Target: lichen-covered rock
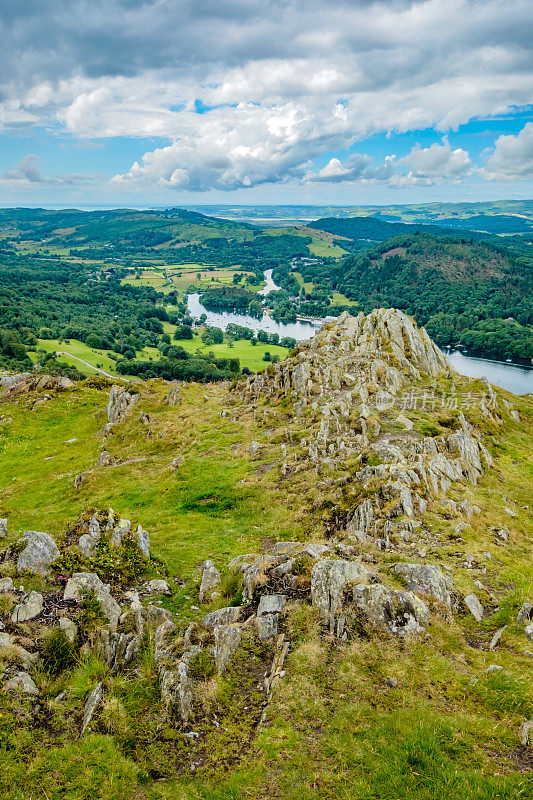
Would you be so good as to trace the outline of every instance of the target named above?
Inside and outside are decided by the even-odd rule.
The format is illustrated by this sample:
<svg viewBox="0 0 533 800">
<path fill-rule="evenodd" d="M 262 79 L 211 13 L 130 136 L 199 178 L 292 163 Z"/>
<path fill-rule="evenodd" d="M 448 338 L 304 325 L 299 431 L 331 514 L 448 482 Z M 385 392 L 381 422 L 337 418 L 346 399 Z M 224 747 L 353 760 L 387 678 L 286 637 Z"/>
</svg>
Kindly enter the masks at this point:
<svg viewBox="0 0 533 800">
<path fill-rule="evenodd" d="M 479 622 L 482 620 L 484 613 L 484 609 L 481 603 L 475 594 L 471 593 L 464 598 L 464 603 L 467 608 L 475 619 Z"/>
<path fill-rule="evenodd" d="M 43 609 L 43 595 L 35 591 L 31 591 L 28 595 L 26 595 L 20 603 L 15 606 L 11 616 L 12 621 L 16 623 L 21 623 L 31 620 L 40 615 Z"/>
<path fill-rule="evenodd" d="M 211 597 L 212 592 L 221 584 L 221 577 L 212 560 L 205 560 L 202 565 L 202 572 L 199 596 L 200 602 L 204 602 Z"/>
<path fill-rule="evenodd" d="M 344 591 L 348 584 L 361 582 L 367 580 L 370 576 L 368 570 L 360 564 L 344 560 L 324 559 L 313 567 L 311 575 L 311 594 L 312 604 L 321 611 L 324 622 L 332 622 L 333 616 L 341 610 Z"/>
<path fill-rule="evenodd" d="M 90 723 L 96 711 L 102 703 L 104 695 L 103 685 L 100 681 L 90 694 L 84 706 L 83 716 L 80 736 L 83 735 L 86 729 Z"/>
<path fill-rule="evenodd" d="M 214 650 L 215 665 L 219 673 L 225 672 L 224 671 L 239 647 L 241 642 L 241 632 L 238 627 L 227 625 L 220 625 L 214 628 L 215 645 Z"/>
<path fill-rule="evenodd" d="M 225 607 L 209 613 L 202 619 L 202 625 L 208 630 L 213 630 L 218 626 L 226 626 L 234 624 L 240 620 L 242 612 L 242 606 L 233 606 L 231 607 Z"/>
<path fill-rule="evenodd" d="M 111 532 L 111 544 L 114 546 L 121 546 L 123 537 L 128 534 L 131 530 L 131 521 L 127 519 L 120 518 Z"/>
<path fill-rule="evenodd" d="M 533 605 L 526 601 L 521 607 L 517 615 L 517 622 L 520 624 L 528 621 L 533 619 Z"/>
<path fill-rule="evenodd" d="M 0 518 L 0 538 L 5 538 L 7 534 L 7 519 L 5 518 Z"/>
<path fill-rule="evenodd" d="M 111 594 L 109 585 L 103 583 L 95 573 L 74 573 L 66 584 L 63 596 L 65 600 L 70 599 L 81 601 L 86 591 L 92 591 L 101 605 L 102 609 L 108 620 L 111 630 L 115 631 L 117 627 L 121 611 L 120 607 Z"/>
<path fill-rule="evenodd" d="M 9 576 L 4 578 L 0 578 L 0 593 L 11 592 L 14 588 L 13 580 Z"/>
<path fill-rule="evenodd" d="M 34 531 L 26 531 L 23 535 L 20 543 L 26 545 L 20 553 L 17 560 L 17 569 L 19 572 L 26 571 L 44 576 L 48 575 L 52 564 L 60 557 L 60 553 L 53 538 L 46 533 Z"/>
<path fill-rule="evenodd" d="M 77 637 L 78 631 L 78 627 L 70 618 L 66 617 L 61 617 L 59 621 L 59 625 L 60 629 L 64 632 L 70 642 L 73 643 Z"/>
<path fill-rule="evenodd" d="M 4 691 L 9 692 L 16 692 L 31 696 L 39 696 L 39 690 L 32 678 L 28 673 L 22 671 L 17 673 L 4 684 Z"/>
<path fill-rule="evenodd" d="M 411 592 L 390 591 L 380 583 L 371 585 L 358 585 L 353 590 L 353 601 L 355 605 L 371 623 L 386 628 L 392 633 L 399 635 L 405 635 L 419 632 L 429 619 L 429 610 L 423 601 Z"/>
<path fill-rule="evenodd" d="M 445 606 L 447 610 L 451 610 L 451 599 L 449 591 L 450 579 L 444 575 L 439 567 L 431 565 L 425 565 L 401 563 L 394 566 L 394 571 L 401 575 L 405 582 L 408 589 L 416 593 L 436 598 Z"/>
<path fill-rule="evenodd" d="M 150 558 L 150 537 L 148 532 L 139 525 L 138 526 L 135 533 L 135 539 L 137 543 L 139 549 L 142 553 L 145 558 Z"/>
<path fill-rule="evenodd" d="M 164 580 L 160 579 L 153 579 L 146 583 L 144 587 L 144 591 L 149 594 L 157 594 L 170 595 L 171 593 L 168 583 Z"/>
</svg>

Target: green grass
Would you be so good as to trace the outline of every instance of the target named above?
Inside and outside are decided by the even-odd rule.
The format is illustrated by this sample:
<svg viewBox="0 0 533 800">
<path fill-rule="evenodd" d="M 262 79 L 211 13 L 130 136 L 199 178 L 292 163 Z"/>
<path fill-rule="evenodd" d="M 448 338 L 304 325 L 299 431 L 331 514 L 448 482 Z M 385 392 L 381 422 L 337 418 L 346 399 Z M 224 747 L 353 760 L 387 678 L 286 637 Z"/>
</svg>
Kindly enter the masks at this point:
<svg viewBox="0 0 533 800">
<path fill-rule="evenodd" d="M 275 345 L 267 345 L 260 343 L 253 345 L 247 340 L 236 340 L 232 348 L 229 345 L 227 336 L 222 344 L 206 346 L 202 343 L 200 335 L 195 332 L 193 340 L 173 340 L 173 343 L 183 347 L 188 352 L 195 352 L 198 348 L 203 355 L 213 351 L 217 357 L 239 358 L 241 369 L 246 366 L 254 372 L 262 371 L 269 363 L 262 360 L 266 351 L 270 352 L 271 356 L 277 355 L 280 361 L 286 359 L 290 351 L 286 348 Z M 168 326 L 170 330 L 173 326 Z"/>
</svg>

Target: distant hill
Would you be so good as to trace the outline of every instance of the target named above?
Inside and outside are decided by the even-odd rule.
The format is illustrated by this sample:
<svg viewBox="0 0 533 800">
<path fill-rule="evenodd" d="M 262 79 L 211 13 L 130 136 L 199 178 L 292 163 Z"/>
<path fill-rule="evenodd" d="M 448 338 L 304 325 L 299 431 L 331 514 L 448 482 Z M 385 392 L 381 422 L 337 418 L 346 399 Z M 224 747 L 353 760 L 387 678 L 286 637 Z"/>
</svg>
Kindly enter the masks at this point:
<svg viewBox="0 0 533 800">
<path fill-rule="evenodd" d="M 309 223 L 307 227 L 323 231 L 353 240 L 378 241 L 383 241 L 397 235 L 417 233 L 433 233 L 437 235 L 450 235 L 457 236 L 457 230 L 434 224 L 412 224 L 401 222 L 390 222 L 371 216 L 359 216 L 348 218 L 323 218 Z M 473 238 L 483 238 L 479 233 L 465 231 L 465 235 L 470 232 Z"/>
</svg>

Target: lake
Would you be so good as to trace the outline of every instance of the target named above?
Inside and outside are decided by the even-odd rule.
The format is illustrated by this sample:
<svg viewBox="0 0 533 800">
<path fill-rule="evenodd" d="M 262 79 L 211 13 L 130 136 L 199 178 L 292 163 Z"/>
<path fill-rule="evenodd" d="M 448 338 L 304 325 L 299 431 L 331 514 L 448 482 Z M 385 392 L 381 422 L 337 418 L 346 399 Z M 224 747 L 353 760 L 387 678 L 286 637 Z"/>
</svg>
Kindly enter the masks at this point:
<svg viewBox="0 0 533 800">
<path fill-rule="evenodd" d="M 268 333 L 279 333 L 280 339 L 286 336 L 302 341 L 311 338 L 322 325 L 323 319 L 314 322 L 300 321 L 292 323 L 277 322 L 266 313 L 259 319 L 249 315 L 223 311 L 209 311 L 200 301 L 200 295 L 196 293 L 188 295 L 187 306 L 190 315 L 195 319 L 199 319 L 202 314 L 206 315 L 208 324 L 225 330 L 228 324 L 233 323 L 250 328 L 256 332 L 262 330 Z M 446 354 L 457 371 L 466 376 L 476 378 L 485 377 L 492 383 L 518 395 L 533 393 L 533 369 L 527 367 L 468 356 L 457 351 Z M 272 270 L 265 270 L 266 286 L 258 293 L 264 295 L 279 288 L 272 280 Z"/>
</svg>

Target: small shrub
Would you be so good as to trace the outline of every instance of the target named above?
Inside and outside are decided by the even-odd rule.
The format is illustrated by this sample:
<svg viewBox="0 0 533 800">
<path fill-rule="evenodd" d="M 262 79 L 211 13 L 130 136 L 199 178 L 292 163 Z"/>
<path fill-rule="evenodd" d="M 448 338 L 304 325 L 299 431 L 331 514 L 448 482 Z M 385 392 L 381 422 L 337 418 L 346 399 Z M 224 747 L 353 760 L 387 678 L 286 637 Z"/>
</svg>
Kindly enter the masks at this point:
<svg viewBox="0 0 533 800">
<path fill-rule="evenodd" d="M 243 595 L 243 585 L 242 574 L 231 572 L 223 579 L 222 586 L 222 594 L 229 602 L 229 606 L 237 606 L 242 605 Z"/>
<path fill-rule="evenodd" d="M 189 664 L 189 676 L 195 681 L 207 681 L 215 676 L 216 670 L 214 662 L 208 654 L 204 651 L 200 651 L 192 658 Z"/>
<path fill-rule="evenodd" d="M 2 594 L 0 597 L 0 618 L 7 618 L 10 614 L 14 605 L 14 600 L 12 596 L 8 594 Z"/>
<path fill-rule="evenodd" d="M 80 613 L 78 619 L 79 626 L 85 633 L 89 633 L 93 629 L 106 620 L 101 605 L 92 589 L 82 589 L 82 599 L 80 603 Z"/>
<path fill-rule="evenodd" d="M 117 696 L 111 696 L 106 699 L 103 705 L 100 716 L 101 721 L 107 732 L 120 735 L 126 734 L 128 730 L 128 722 L 127 713 L 123 703 Z"/>
<path fill-rule="evenodd" d="M 436 437 L 440 435 L 441 431 L 440 427 L 428 421 L 421 421 L 419 428 L 421 434 L 426 437 Z"/>
<path fill-rule="evenodd" d="M 57 627 L 52 630 L 47 636 L 42 653 L 42 661 L 44 669 L 52 676 L 58 675 L 73 666 L 75 662 L 75 648 L 68 638 L 66 634 L 61 628 Z"/>
</svg>

